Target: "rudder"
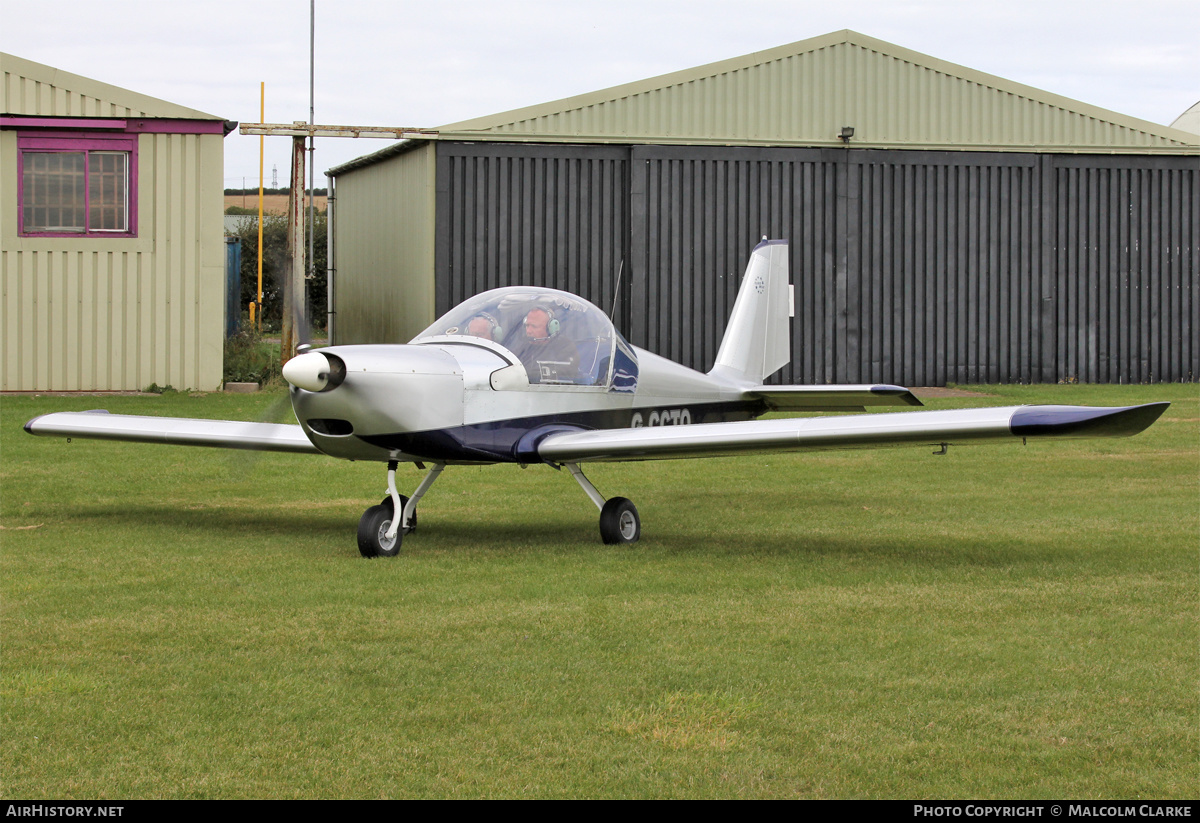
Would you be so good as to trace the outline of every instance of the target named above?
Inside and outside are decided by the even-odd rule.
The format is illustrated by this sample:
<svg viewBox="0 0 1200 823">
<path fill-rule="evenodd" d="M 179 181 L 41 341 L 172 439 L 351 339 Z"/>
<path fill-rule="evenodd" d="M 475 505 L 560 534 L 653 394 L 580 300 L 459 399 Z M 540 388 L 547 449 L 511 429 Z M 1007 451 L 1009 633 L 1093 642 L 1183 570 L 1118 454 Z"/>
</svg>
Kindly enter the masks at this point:
<svg viewBox="0 0 1200 823">
<path fill-rule="evenodd" d="M 764 240 L 752 251 L 714 367 L 709 375 L 758 384 L 790 361 L 790 337 L 791 293 L 788 281 L 788 246 L 786 240 Z"/>
</svg>

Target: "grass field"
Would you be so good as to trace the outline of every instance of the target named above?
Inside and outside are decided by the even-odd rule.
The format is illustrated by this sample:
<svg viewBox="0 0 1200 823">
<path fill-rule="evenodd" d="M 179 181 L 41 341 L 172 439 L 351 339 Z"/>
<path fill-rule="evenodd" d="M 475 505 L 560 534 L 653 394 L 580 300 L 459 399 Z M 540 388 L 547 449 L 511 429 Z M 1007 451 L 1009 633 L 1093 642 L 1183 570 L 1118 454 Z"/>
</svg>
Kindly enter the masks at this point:
<svg viewBox="0 0 1200 823">
<path fill-rule="evenodd" d="M 974 387 L 989 397 L 927 401 L 931 409 L 1041 402 L 1116 405 L 1169 399 L 1173 406 L 1151 430 L 1132 439 L 955 448 L 943 457 L 918 448 L 595 466 L 589 474 L 603 493 L 633 498 L 643 517 L 643 541 L 629 548 L 601 545 L 595 508 L 566 473 L 540 467 L 449 468 L 422 503 L 419 530 L 392 561 L 360 559 L 353 536 L 359 516 L 385 489 L 383 467 L 320 458 L 28 437 L 19 427 L 37 413 L 100 407 L 123 413 L 256 419 L 272 396 L 4 397 L 0 402 L 0 698 L 0 790 L 5 798 L 476 797 L 631 797 L 1194 798 L 1200 785 L 1200 393 L 1195 385 Z M 402 490 L 414 488 L 421 475 L 410 467 L 400 471 Z"/>
</svg>

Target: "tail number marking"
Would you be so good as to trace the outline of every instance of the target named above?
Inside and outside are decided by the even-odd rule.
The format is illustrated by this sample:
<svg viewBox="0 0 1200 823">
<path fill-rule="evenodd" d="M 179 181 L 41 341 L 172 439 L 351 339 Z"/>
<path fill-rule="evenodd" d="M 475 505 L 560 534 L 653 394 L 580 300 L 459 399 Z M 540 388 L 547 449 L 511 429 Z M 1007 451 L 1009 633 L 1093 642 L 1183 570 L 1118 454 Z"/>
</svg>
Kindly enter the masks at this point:
<svg viewBox="0 0 1200 823">
<path fill-rule="evenodd" d="M 690 411 L 686 408 L 677 408 L 651 411 L 646 419 L 641 412 L 635 412 L 632 417 L 631 427 L 636 428 L 646 426 L 652 427 L 674 425 L 689 425 L 692 421 Z"/>
</svg>

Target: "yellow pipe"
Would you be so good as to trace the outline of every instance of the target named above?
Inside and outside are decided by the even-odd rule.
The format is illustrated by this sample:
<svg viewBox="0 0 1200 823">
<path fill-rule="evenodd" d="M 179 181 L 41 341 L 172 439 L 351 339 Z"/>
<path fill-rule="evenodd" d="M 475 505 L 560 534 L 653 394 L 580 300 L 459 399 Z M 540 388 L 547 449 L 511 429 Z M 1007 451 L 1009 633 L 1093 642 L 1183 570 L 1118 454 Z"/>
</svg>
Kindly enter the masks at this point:
<svg viewBox="0 0 1200 823">
<path fill-rule="evenodd" d="M 259 308 L 258 326 L 261 330 L 262 272 L 263 244 L 263 192 L 264 136 L 260 134 L 259 192 L 258 203 L 257 287 L 257 295 L 256 302 L 251 304 L 250 315 L 251 323 L 254 323 L 256 304 Z M 265 80 L 260 85 L 260 122 L 265 122 Z"/>
</svg>

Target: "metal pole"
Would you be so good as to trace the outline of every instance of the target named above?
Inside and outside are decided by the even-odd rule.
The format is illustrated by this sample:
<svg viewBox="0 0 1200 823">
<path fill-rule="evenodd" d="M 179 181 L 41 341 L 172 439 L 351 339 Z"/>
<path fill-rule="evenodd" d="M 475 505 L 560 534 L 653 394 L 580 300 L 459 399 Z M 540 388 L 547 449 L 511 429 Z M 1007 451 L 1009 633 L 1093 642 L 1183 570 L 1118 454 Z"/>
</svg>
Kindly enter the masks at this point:
<svg viewBox="0 0 1200 823">
<path fill-rule="evenodd" d="M 335 241 L 334 228 L 336 195 L 334 187 L 335 183 L 333 176 L 326 174 L 327 188 L 327 254 L 326 283 L 327 299 L 327 324 L 326 329 L 329 345 L 336 345 L 334 335 L 335 304 L 334 299 L 335 271 Z"/>
<path fill-rule="evenodd" d="M 308 156 L 309 174 L 308 199 L 308 269 L 307 274 L 309 279 L 315 278 L 315 261 L 314 244 L 315 240 L 314 221 L 314 183 L 315 165 L 314 161 L 315 137 L 311 132 L 308 139 Z M 315 32 L 315 0 L 310 0 L 310 117 L 309 124 L 310 128 L 315 125 L 314 112 Z M 307 314 L 303 322 L 308 323 Z M 302 305 L 306 308 L 306 300 Z"/>
</svg>

